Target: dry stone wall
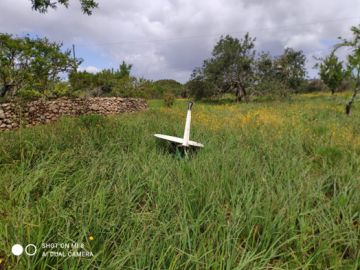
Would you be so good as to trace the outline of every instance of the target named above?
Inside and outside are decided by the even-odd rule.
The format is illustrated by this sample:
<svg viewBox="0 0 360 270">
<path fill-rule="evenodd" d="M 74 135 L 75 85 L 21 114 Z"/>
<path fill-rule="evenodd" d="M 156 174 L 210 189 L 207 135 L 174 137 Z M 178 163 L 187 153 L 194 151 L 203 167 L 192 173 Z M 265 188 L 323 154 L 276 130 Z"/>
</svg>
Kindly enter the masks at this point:
<svg viewBox="0 0 360 270">
<path fill-rule="evenodd" d="M 48 123 L 56 120 L 60 117 L 66 115 L 100 114 L 102 115 L 117 114 L 128 112 L 132 112 L 144 110 L 147 108 L 147 104 L 145 100 L 139 99 L 112 97 L 107 98 L 97 98 L 75 99 L 40 100 L 23 103 L 4 103 L 0 104 L 0 131 L 5 130 L 17 129 L 20 125 L 31 126 L 43 123 Z"/>
</svg>

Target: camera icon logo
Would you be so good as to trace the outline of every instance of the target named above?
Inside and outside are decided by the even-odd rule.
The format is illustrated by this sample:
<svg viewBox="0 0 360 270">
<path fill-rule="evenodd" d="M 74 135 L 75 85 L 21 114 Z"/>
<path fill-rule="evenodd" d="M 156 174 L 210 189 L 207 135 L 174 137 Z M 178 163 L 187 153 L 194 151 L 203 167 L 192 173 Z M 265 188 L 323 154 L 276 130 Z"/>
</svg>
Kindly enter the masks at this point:
<svg viewBox="0 0 360 270">
<path fill-rule="evenodd" d="M 12 254 L 16 256 L 20 256 L 24 251 L 27 256 L 33 256 L 35 255 L 37 251 L 37 247 L 33 244 L 29 244 L 25 246 L 25 250 L 22 245 L 18 244 L 14 244 L 16 245 L 13 245 L 11 250 Z"/>
<path fill-rule="evenodd" d="M 23 252 L 24 250 L 23 246 L 19 244 L 14 244 L 16 245 L 13 245 L 11 250 L 12 254 L 16 256 L 20 256 Z"/>
</svg>

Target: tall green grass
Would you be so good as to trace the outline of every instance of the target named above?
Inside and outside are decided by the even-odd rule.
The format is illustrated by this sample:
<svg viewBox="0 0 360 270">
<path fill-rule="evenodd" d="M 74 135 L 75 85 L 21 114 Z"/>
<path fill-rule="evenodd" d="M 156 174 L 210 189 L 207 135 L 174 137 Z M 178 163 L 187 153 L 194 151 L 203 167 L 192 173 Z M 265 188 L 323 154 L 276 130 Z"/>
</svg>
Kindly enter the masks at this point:
<svg viewBox="0 0 360 270">
<path fill-rule="evenodd" d="M 283 102 L 261 102 L 228 106 L 212 104 L 196 104 L 193 111 L 194 117 L 191 138 L 205 144 L 205 148 L 185 159 L 169 151 L 167 147 L 151 135 L 157 133 L 182 136 L 186 105 L 184 101 L 177 101 L 174 108 L 164 109 L 159 101 L 151 102 L 149 111 L 115 116 L 83 116 L 76 118 L 64 118 L 54 124 L 0 133 L 0 268 L 8 269 L 360 269 L 360 170 L 359 163 L 360 145 L 354 140 L 337 142 L 331 139 L 334 125 L 347 127 L 356 137 L 360 134 L 360 110 L 356 109 L 350 118 L 335 109 L 343 103 L 343 98 L 319 97 L 303 97 Z M 250 125 L 213 129 L 195 117 L 202 110 L 210 118 L 230 118 L 234 114 L 245 114 L 261 108 L 274 108 L 286 121 L 278 133 L 278 127 Z M 11 246 L 16 243 L 25 244 L 59 243 L 80 242 L 85 244 L 85 249 L 93 252 L 94 258 L 41 257 L 42 248 L 32 257 L 10 255 Z M 295 115 L 297 122 L 288 119 Z"/>
</svg>

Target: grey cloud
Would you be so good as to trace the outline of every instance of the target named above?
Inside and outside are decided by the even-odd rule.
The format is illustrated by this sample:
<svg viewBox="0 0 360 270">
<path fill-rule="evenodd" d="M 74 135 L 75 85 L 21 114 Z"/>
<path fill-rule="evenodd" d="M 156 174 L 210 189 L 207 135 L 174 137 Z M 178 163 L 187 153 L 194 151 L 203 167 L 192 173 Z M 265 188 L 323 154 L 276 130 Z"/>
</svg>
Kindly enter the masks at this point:
<svg viewBox="0 0 360 270">
<path fill-rule="evenodd" d="M 153 79 L 166 78 L 175 78 L 183 82 L 188 79 L 193 68 L 200 66 L 204 58 L 209 57 L 213 46 L 221 34 L 230 34 L 240 38 L 248 31 L 257 38 L 257 51 L 269 51 L 277 55 L 287 45 L 308 52 L 309 70 L 313 64 L 312 55 L 326 53 L 329 45 L 323 41 L 335 40 L 338 35 L 345 36 L 349 34 L 350 26 L 360 23 L 356 18 L 360 9 L 360 2 L 356 0 L 340 1 L 314 0 L 271 0 L 155 0 L 151 1 L 139 0 L 128 1 L 110 0 L 99 0 L 99 7 L 92 16 L 82 16 L 78 1 L 71 1 L 70 9 L 59 8 L 44 15 L 31 11 L 30 0 L 1 0 L 0 5 L 0 31 L 16 34 L 35 33 L 46 36 L 53 40 L 62 41 L 69 44 L 76 43 L 81 51 L 81 46 L 88 46 L 100 55 L 107 55 L 111 62 L 119 62 L 124 59 L 134 64 L 134 73 Z M 95 70 L 89 58 L 86 64 Z"/>
</svg>

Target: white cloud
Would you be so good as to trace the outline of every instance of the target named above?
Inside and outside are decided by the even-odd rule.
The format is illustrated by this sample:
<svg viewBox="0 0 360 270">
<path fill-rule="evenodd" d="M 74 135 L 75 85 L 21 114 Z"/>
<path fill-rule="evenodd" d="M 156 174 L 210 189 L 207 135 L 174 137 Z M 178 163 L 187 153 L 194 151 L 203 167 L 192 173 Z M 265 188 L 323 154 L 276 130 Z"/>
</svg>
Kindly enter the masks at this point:
<svg viewBox="0 0 360 270">
<path fill-rule="evenodd" d="M 85 58 L 86 64 L 94 70 L 98 64 L 95 58 L 105 56 L 113 63 L 119 63 L 123 60 L 133 64 L 133 70 L 136 75 L 143 75 L 153 79 L 168 77 L 186 81 L 194 67 L 200 66 L 203 60 L 210 56 L 212 48 L 221 34 L 229 34 L 241 38 L 247 30 L 256 38 L 257 51 L 266 50 L 278 55 L 287 45 L 307 52 L 310 69 L 313 61 L 312 57 L 313 53 L 326 53 L 329 45 L 323 41 L 335 40 L 338 35 L 347 36 L 351 26 L 360 23 L 358 12 L 360 8 L 360 0 L 331 0 L 271 0 L 155 0 L 151 1 L 141 0 L 124 1 L 114 0 L 98 0 L 100 8 L 91 16 L 82 15 L 78 0 L 72 0 L 69 9 L 61 7 L 46 14 L 39 14 L 31 9 L 30 0 L 0 0 L 0 31 L 16 34 L 35 33 L 46 36 L 53 40 L 77 45 L 77 53 L 81 56 L 85 49 L 93 49 L 93 54 Z"/>
<path fill-rule="evenodd" d="M 94 66 L 79 66 L 78 71 L 85 71 L 91 73 L 96 73 L 100 71 L 100 69 Z"/>
</svg>

